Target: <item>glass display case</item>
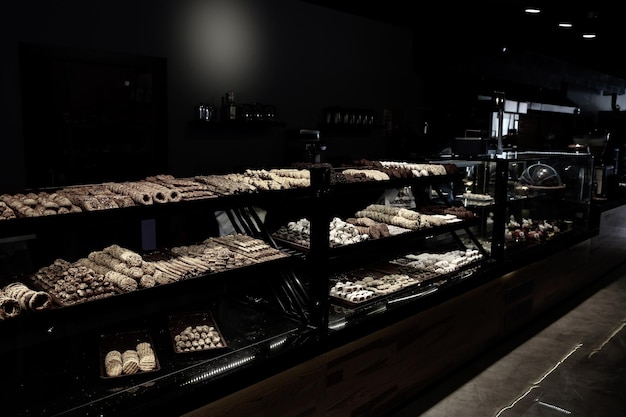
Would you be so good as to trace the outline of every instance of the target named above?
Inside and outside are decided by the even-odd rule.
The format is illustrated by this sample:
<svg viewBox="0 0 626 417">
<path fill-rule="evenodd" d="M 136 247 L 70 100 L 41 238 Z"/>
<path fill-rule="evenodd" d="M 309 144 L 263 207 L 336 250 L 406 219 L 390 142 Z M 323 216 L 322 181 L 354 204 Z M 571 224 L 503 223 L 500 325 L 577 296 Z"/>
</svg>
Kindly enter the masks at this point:
<svg viewBox="0 0 626 417">
<path fill-rule="evenodd" d="M 367 172 L 369 167 L 358 167 L 347 169 L 331 169 L 321 176 L 327 178 L 327 184 L 321 186 L 308 213 L 293 213 L 293 220 L 274 231 L 274 237 L 280 245 L 301 251 L 309 262 L 297 273 L 308 281 L 322 283 L 315 292 L 318 305 L 326 306 L 319 312 L 325 316 L 319 326 L 328 329 L 329 335 L 356 332 L 373 328 L 430 302 L 450 295 L 464 284 L 485 278 L 493 264 L 473 231 L 480 221 L 471 211 L 448 198 L 449 191 L 461 178 L 454 164 L 397 163 L 402 167 L 410 167 L 403 177 L 400 170 L 382 170 L 383 176 L 376 180 L 364 182 L 344 182 L 346 177 Z M 311 177 L 312 184 L 323 184 L 324 180 Z"/>
<path fill-rule="evenodd" d="M 285 366 L 285 358 L 300 355 L 316 342 L 316 329 L 311 325 L 308 294 L 302 281 L 291 272 L 297 259 L 278 249 L 267 236 L 261 219 L 254 206 L 270 201 L 281 206 L 286 194 L 296 202 L 299 189 L 263 193 L 242 191 L 243 181 L 229 183 L 240 191 L 227 190 L 227 177 L 196 178 L 176 179 L 178 196 L 176 200 L 157 179 L 69 187 L 0 195 L 0 335 L 5 342 L 0 348 L 0 363 L 5 374 L 4 395 L 16 401 L 8 401 L 1 410 L 4 416 L 101 415 L 136 416 L 153 414 L 164 406 L 178 415 L 218 398 Z M 221 181 L 221 191 L 207 183 L 213 180 Z"/>
<path fill-rule="evenodd" d="M 531 251 L 544 252 L 559 248 L 559 241 L 568 244 L 587 238 L 594 229 L 590 214 L 593 185 L 593 156 L 587 153 L 571 152 L 526 151 L 510 154 L 505 157 L 460 161 L 459 166 L 463 173 L 462 185 L 455 189 L 455 199 L 476 212 L 482 220 L 475 232 L 495 259 L 512 260 L 528 257 Z"/>
</svg>

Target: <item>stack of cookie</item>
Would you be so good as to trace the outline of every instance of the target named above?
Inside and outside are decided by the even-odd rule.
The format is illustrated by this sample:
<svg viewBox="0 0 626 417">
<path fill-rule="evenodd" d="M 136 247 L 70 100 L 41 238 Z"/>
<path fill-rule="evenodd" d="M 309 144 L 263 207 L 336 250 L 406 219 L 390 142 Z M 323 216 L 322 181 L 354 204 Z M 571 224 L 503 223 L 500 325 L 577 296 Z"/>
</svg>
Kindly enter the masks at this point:
<svg viewBox="0 0 626 417">
<path fill-rule="evenodd" d="M 107 352 L 104 359 L 104 369 L 107 377 L 113 377 L 136 374 L 140 371 L 147 372 L 152 371 L 156 369 L 156 357 L 151 345 L 149 342 L 139 342 L 134 349 L 126 349 L 123 353 L 119 350 L 114 349 Z"/>
</svg>

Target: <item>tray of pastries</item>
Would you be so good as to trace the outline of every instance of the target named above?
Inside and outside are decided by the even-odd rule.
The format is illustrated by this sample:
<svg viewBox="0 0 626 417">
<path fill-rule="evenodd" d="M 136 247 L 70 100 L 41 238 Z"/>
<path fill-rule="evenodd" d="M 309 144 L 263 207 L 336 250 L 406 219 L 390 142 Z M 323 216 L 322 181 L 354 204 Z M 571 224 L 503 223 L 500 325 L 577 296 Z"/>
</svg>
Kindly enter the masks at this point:
<svg viewBox="0 0 626 417">
<path fill-rule="evenodd" d="M 111 379 L 154 372 L 160 370 L 160 366 L 158 358 L 153 348 L 153 342 L 148 331 L 140 330 L 134 331 L 106 334 L 100 335 L 100 360 L 101 378 L 106 379 Z"/>
<path fill-rule="evenodd" d="M 211 313 L 206 311 L 175 314 L 169 317 L 169 329 L 173 345 L 174 352 L 183 354 L 185 353 L 204 352 L 220 350 L 228 346 Z"/>
<path fill-rule="evenodd" d="M 378 297 L 389 295 L 409 287 L 420 285 L 421 281 L 407 274 L 401 273 L 388 273 L 375 269 L 366 269 L 362 268 L 357 270 L 345 273 L 336 274 L 331 280 L 332 284 L 329 293 L 332 301 L 351 308 L 375 301 Z"/>
</svg>

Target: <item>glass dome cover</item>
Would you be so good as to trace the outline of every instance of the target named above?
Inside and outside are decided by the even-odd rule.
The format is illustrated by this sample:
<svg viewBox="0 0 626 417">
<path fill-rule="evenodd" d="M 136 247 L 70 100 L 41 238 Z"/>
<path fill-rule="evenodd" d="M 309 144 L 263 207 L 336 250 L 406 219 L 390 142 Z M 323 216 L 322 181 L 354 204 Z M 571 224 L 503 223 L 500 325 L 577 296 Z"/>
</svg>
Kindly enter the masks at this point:
<svg viewBox="0 0 626 417">
<path fill-rule="evenodd" d="M 550 165 L 540 163 L 536 163 L 527 167 L 522 173 L 520 177 L 520 182 L 529 186 L 535 187 L 550 188 L 563 187 L 559 173 Z"/>
</svg>

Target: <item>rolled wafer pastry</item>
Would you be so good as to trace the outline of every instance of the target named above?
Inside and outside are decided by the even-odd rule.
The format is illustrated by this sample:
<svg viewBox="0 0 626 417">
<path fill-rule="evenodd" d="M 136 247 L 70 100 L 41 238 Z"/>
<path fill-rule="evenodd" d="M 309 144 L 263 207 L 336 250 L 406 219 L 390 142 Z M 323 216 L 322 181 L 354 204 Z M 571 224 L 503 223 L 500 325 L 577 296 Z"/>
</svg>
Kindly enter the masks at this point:
<svg viewBox="0 0 626 417">
<path fill-rule="evenodd" d="M 20 304 L 16 299 L 7 296 L 3 294 L 0 294 L 0 320 L 11 318 L 18 316 L 21 312 Z"/>
<path fill-rule="evenodd" d="M 144 181 L 140 181 L 138 182 L 134 182 L 129 184 L 133 190 L 145 193 L 149 195 L 154 203 L 165 203 L 169 202 L 169 194 L 167 189 L 163 190 L 162 188 L 152 187 Z"/>
<path fill-rule="evenodd" d="M 22 310 L 28 309 L 28 305 L 31 297 L 34 295 L 34 291 L 29 288 L 24 284 L 20 282 L 12 282 L 4 287 L 3 291 L 6 296 L 16 299 L 19 303 Z"/>
<path fill-rule="evenodd" d="M 137 183 L 141 188 L 152 195 L 154 201 L 159 202 L 175 202 L 181 200 L 181 193 L 176 190 L 158 183 L 157 183 L 144 180 Z"/>
<path fill-rule="evenodd" d="M 162 270 L 157 270 L 155 266 L 155 270 L 153 274 L 151 274 L 157 285 L 158 284 L 166 284 L 171 282 L 168 276 L 161 271 Z"/>
<path fill-rule="evenodd" d="M 77 262 L 77 264 L 84 266 L 90 269 L 99 274 L 106 275 L 106 273 L 110 271 L 108 268 L 95 262 L 88 258 L 80 258 Z"/>
<path fill-rule="evenodd" d="M 130 266 L 140 267 L 143 262 L 143 258 L 137 253 L 131 250 L 122 247 L 116 244 L 114 244 L 105 248 L 103 251 L 113 257 L 125 262 Z"/>
<path fill-rule="evenodd" d="M 158 269 L 153 276 L 157 279 L 158 278 L 160 282 L 165 283 L 173 282 L 177 281 L 182 277 L 178 271 L 173 270 L 167 262 L 168 261 L 158 261 L 154 266 Z"/>
<path fill-rule="evenodd" d="M 143 275 L 139 280 L 139 286 L 143 288 L 149 288 L 154 287 L 157 283 L 155 279 L 152 275 Z"/>
<path fill-rule="evenodd" d="M 145 205 L 150 205 L 154 203 L 152 196 L 146 192 L 133 187 L 132 183 L 126 182 L 124 183 L 105 183 L 104 186 L 108 189 L 113 192 L 131 197 L 134 202 L 138 204 Z"/>
<path fill-rule="evenodd" d="M 123 291 L 127 292 L 134 291 L 138 288 L 138 283 L 133 279 L 125 275 L 119 273 L 115 271 L 108 271 L 105 275 L 106 279 L 108 280 Z"/>
<path fill-rule="evenodd" d="M 127 275 L 135 279 L 140 279 L 145 275 L 143 269 L 140 267 L 130 267 L 129 269 L 128 267 L 128 271 Z"/>
<path fill-rule="evenodd" d="M 24 292 L 28 291 L 28 287 L 24 284 L 20 282 L 12 282 L 3 287 L 2 291 L 6 296 L 17 299 L 21 297 Z"/>
<path fill-rule="evenodd" d="M 28 306 L 31 311 L 38 311 L 50 309 L 52 306 L 52 298 L 50 294 L 44 291 L 36 291 L 30 298 Z"/>
<path fill-rule="evenodd" d="M 150 262 L 143 261 L 141 265 L 141 269 L 143 270 L 144 274 L 152 275 L 156 271 L 156 267 Z"/>
</svg>

